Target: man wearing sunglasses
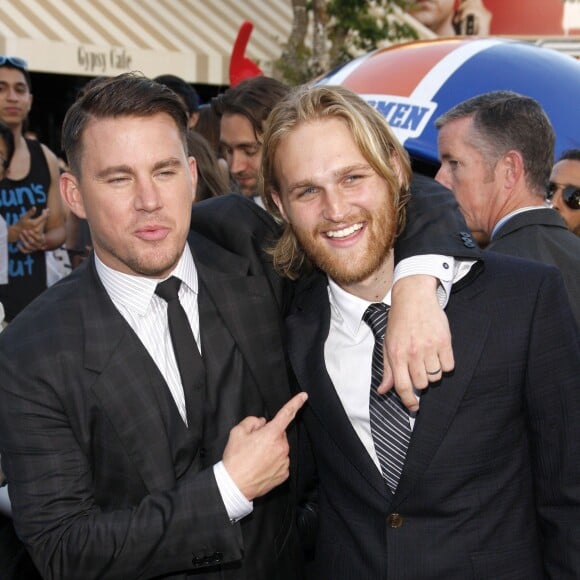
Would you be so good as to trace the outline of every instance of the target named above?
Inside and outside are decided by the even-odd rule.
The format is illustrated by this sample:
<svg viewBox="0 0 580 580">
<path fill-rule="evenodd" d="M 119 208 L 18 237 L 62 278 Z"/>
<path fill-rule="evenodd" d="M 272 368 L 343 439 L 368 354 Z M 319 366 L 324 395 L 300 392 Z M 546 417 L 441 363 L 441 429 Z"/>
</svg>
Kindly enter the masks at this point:
<svg viewBox="0 0 580 580">
<path fill-rule="evenodd" d="M 551 202 L 554 209 L 559 212 L 569 228 L 576 236 L 580 236 L 580 149 L 571 149 L 564 152 L 553 168 L 547 195 L 547 199 Z"/>
<path fill-rule="evenodd" d="M 567 229 L 565 221 L 545 203 L 546 188 L 553 165 L 555 137 L 552 125 L 538 102 L 531 98 L 509 91 L 494 91 L 471 98 L 455 106 L 434 122 L 439 131 L 438 144 L 441 167 L 435 179 L 453 191 L 472 234 L 479 244 L 491 250 L 557 266 L 562 273 L 576 320 L 580 326 L 580 239 Z"/>
<path fill-rule="evenodd" d="M 29 303 L 47 287 L 46 252 L 59 247 L 65 240 L 64 214 L 58 189 L 59 173 L 57 158 L 46 146 L 34 140 L 26 139 L 23 134 L 27 118 L 32 105 L 31 81 L 26 61 L 18 57 L 0 56 L 0 120 L 10 128 L 14 137 L 15 151 L 6 175 L 0 182 L 0 213 L 9 225 L 9 275 L 8 284 L 0 287 L 0 299 L 6 311 L 6 320 L 10 321 Z"/>
</svg>

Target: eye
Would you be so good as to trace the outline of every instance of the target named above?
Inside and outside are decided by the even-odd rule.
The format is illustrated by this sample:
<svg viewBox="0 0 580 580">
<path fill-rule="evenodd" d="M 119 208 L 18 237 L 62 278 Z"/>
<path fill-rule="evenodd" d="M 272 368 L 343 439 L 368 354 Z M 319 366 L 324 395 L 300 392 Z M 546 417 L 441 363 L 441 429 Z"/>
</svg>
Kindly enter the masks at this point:
<svg viewBox="0 0 580 580">
<path fill-rule="evenodd" d="M 252 145 L 248 145 L 243 148 L 244 152 L 248 157 L 252 157 L 258 154 L 261 148 L 260 144 L 254 144 Z"/>
<path fill-rule="evenodd" d="M 174 176 L 177 172 L 175 169 L 164 169 L 156 173 L 157 177 L 164 179 L 168 179 Z"/>
<path fill-rule="evenodd" d="M 358 174 L 350 174 L 345 176 L 344 181 L 348 183 L 354 183 L 364 177 L 364 175 Z"/>
<path fill-rule="evenodd" d="M 107 181 L 108 184 L 114 185 L 118 185 L 123 184 L 129 181 L 129 178 L 126 176 L 112 176 L 114 177 L 110 177 Z"/>
<path fill-rule="evenodd" d="M 291 197 L 295 199 L 303 199 L 313 195 L 319 190 L 314 186 L 309 186 L 305 187 L 296 189 L 292 192 Z"/>
</svg>

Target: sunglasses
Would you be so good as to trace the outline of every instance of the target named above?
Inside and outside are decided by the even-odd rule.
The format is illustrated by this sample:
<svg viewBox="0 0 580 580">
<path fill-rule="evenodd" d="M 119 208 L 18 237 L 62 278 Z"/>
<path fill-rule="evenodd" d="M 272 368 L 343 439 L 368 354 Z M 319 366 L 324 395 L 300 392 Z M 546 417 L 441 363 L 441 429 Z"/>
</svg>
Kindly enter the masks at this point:
<svg viewBox="0 0 580 580">
<path fill-rule="evenodd" d="M 580 208 L 580 188 L 573 185 L 569 185 L 564 187 L 562 191 L 562 198 L 564 203 L 570 208 L 575 210 Z M 556 192 L 561 187 L 557 183 L 550 182 L 548 188 L 546 196 L 547 200 L 551 200 Z"/>
<path fill-rule="evenodd" d="M 0 66 L 3 66 L 7 64 L 11 65 L 17 68 L 24 69 L 28 69 L 28 63 L 26 60 L 19 57 L 9 56 L 0 55 Z"/>
</svg>

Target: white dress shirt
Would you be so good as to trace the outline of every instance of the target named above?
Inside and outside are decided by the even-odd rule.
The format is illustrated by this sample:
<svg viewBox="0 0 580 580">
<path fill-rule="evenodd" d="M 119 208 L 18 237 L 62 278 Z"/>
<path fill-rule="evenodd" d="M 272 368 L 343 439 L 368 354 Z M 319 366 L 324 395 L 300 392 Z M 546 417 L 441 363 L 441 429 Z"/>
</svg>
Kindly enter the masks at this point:
<svg viewBox="0 0 580 580">
<path fill-rule="evenodd" d="M 112 269 L 105 265 L 95 253 L 96 270 L 113 303 L 137 335 L 154 361 L 166 382 L 183 421 L 187 424 L 187 418 L 184 393 L 172 344 L 167 319 L 167 302 L 155 294 L 156 285 L 164 280 L 125 274 Z M 185 250 L 171 276 L 175 276 L 182 281 L 179 292 L 179 298 L 188 318 L 198 347 L 201 351 L 198 299 L 198 276 L 189 246 L 186 245 Z M 214 474 L 229 517 L 235 522 L 252 512 L 253 504 L 245 498 L 229 475 L 222 461 L 214 465 Z"/>
<path fill-rule="evenodd" d="M 329 278 L 328 292 L 331 309 L 330 327 L 324 350 L 326 368 L 345 411 L 354 429 L 379 471 L 380 467 L 371 432 L 369 412 L 369 402 L 371 379 L 372 356 L 375 340 L 372 330 L 362 319 L 365 311 L 371 302 L 355 296 L 345 291 Z M 452 284 L 467 274 L 475 262 L 454 260 L 450 257 L 435 255 L 426 255 L 408 258 L 396 266 L 393 283 L 405 276 L 416 274 L 427 274 L 437 276 L 441 281 L 437 292 L 440 305 L 443 309 L 447 304 Z M 390 306 L 391 290 L 381 301 Z M 414 412 L 409 418 L 411 431 L 415 422 Z"/>
</svg>

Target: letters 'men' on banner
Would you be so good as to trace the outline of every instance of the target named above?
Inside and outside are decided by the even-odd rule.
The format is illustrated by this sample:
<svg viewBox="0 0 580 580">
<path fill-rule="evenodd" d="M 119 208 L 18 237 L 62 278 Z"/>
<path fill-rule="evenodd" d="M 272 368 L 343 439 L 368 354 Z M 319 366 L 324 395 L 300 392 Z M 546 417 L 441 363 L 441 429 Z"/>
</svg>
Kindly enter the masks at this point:
<svg viewBox="0 0 580 580">
<path fill-rule="evenodd" d="M 387 121 L 399 140 L 403 143 L 410 138 L 416 138 L 420 136 L 437 107 L 437 103 L 433 102 L 418 102 L 412 99 L 400 96 L 392 95 L 362 94 L 361 97 L 377 110 Z"/>
</svg>

